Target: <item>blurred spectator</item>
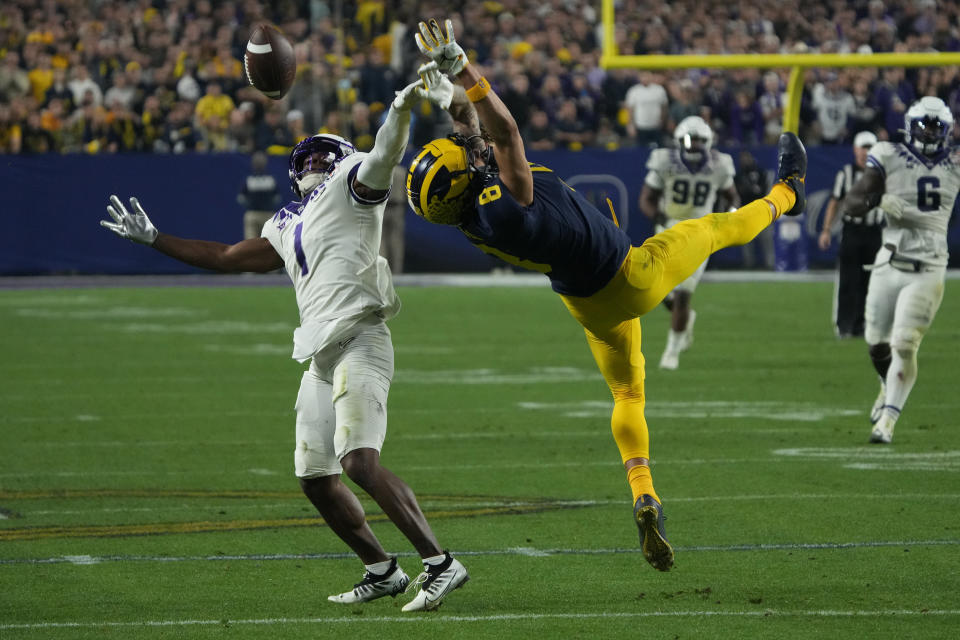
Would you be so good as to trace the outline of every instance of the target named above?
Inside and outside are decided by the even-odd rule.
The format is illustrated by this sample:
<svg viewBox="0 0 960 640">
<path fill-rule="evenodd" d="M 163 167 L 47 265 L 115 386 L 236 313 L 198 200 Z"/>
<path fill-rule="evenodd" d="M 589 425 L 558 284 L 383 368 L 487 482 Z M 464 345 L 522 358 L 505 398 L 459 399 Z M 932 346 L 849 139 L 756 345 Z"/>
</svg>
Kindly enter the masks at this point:
<svg viewBox="0 0 960 640">
<path fill-rule="evenodd" d="M 99 85 L 90 77 L 89 71 L 84 65 L 80 65 L 73 68 L 73 79 L 67 84 L 73 95 L 73 104 L 80 106 L 86 104 L 93 104 L 99 106 L 103 103 L 103 92 Z"/>
<path fill-rule="evenodd" d="M 630 88 L 627 92 L 624 100 L 624 104 L 631 114 L 627 129 L 629 134 L 639 146 L 659 146 L 662 139 L 667 112 L 668 98 L 664 87 L 656 82 L 653 74 L 648 71 L 640 71 L 639 82 Z"/>
<path fill-rule="evenodd" d="M 127 110 L 131 109 L 136 97 L 136 92 L 135 88 L 129 85 L 127 77 L 125 73 L 115 73 L 113 77 L 113 85 L 104 93 L 103 100 L 105 105 L 109 108 L 113 108 L 118 105 Z"/>
<path fill-rule="evenodd" d="M 774 71 L 768 71 L 763 75 L 762 88 L 758 101 L 764 120 L 764 142 L 768 144 L 775 144 L 783 130 L 783 112 L 784 94 L 780 76 Z M 753 200 L 741 200 L 741 202 L 749 202 Z"/>
<path fill-rule="evenodd" d="M 190 102 L 177 102 L 168 115 L 163 135 L 156 145 L 160 151 L 171 153 L 182 153 L 195 150 L 198 144 L 199 136 L 193 125 L 193 108 Z"/>
<path fill-rule="evenodd" d="M 568 149 L 577 151 L 591 144 L 593 136 L 590 130 L 588 130 L 585 122 L 578 118 L 576 102 L 569 99 L 560 104 L 554 124 L 555 131 L 554 136 L 557 142 Z"/>
<path fill-rule="evenodd" d="M 266 151 L 270 155 L 287 155 L 294 143 L 292 135 L 286 124 L 285 115 L 280 106 L 273 106 L 265 111 L 264 120 L 257 125 L 256 134 L 256 150 Z"/>
<path fill-rule="evenodd" d="M 530 114 L 533 104 L 530 92 L 530 85 L 528 77 L 522 73 L 518 73 L 510 77 L 508 86 L 504 92 L 497 92 L 510 112 L 514 117 L 521 132 L 526 132 L 530 119 Z"/>
<path fill-rule="evenodd" d="M 363 102 L 356 102 L 351 106 L 346 138 L 352 141 L 355 147 L 359 151 L 370 151 L 373 147 L 377 128 L 372 121 L 369 106 Z"/>
<path fill-rule="evenodd" d="M 243 188 L 237 197 L 237 201 L 245 210 L 243 221 L 244 239 L 259 238 L 264 225 L 274 214 L 282 203 L 282 198 L 279 192 L 275 178 L 267 171 L 268 157 L 263 151 L 257 151 L 251 155 L 251 172 L 245 179 Z"/>
<path fill-rule="evenodd" d="M 30 80 L 26 70 L 20 67 L 20 56 L 15 50 L 8 50 L 0 67 L 0 102 L 6 103 L 17 97 L 27 96 L 30 90 Z"/>
<path fill-rule="evenodd" d="M 74 103 L 73 94 L 68 85 L 66 68 L 57 67 L 53 69 L 53 82 L 46 92 L 41 106 L 47 106 L 54 100 L 60 100 L 66 113 L 72 112 Z"/>
<path fill-rule="evenodd" d="M 41 116 L 39 112 L 34 111 L 27 116 L 26 125 L 22 131 L 22 152 L 28 154 L 39 154 L 52 152 L 56 150 L 54 139 L 50 132 L 43 128 L 41 120 Z"/>
<path fill-rule="evenodd" d="M 547 114 L 541 110 L 537 109 L 532 112 L 530 123 L 527 132 L 527 137 L 525 141 L 525 145 L 528 149 L 537 150 L 549 150 L 555 148 L 554 138 Z"/>
<path fill-rule="evenodd" d="M 820 142 L 824 144 L 843 144 L 848 136 L 848 121 L 856 112 L 856 104 L 852 95 L 842 87 L 840 75 L 834 72 L 829 72 L 824 83 L 817 84 L 813 90 L 813 106 L 817 113 L 817 120 Z"/>
<path fill-rule="evenodd" d="M 344 0 L 337 23 L 331 3 L 189 1 L 37 2 L 10 0 L 0 10 L 0 105 L 6 105 L 3 150 L 26 149 L 22 143 L 28 114 L 42 107 L 47 121 L 64 123 L 53 145 L 65 152 L 80 150 L 104 152 L 128 147 L 130 126 L 137 132 L 137 149 L 254 150 L 257 126 L 264 136 L 264 110 L 279 109 L 281 126 L 288 111 L 303 112 L 303 128 L 288 132 L 291 139 L 326 128 L 347 129 L 355 103 L 369 104 L 374 121 L 393 97 L 393 88 L 411 79 L 421 58 L 411 36 L 421 15 L 409 3 Z M 569 134 L 587 134 L 587 145 L 658 144 L 667 125 L 693 113 L 707 118 L 721 144 L 773 142 L 781 127 L 785 74 L 754 69 L 639 71 L 599 67 L 601 27 L 596 3 L 579 0 L 545 3 L 532 0 L 504 0 L 486 3 L 453 2 L 449 10 L 460 42 L 500 91 L 523 130 L 532 130 L 542 146 L 559 130 L 561 146 L 570 143 Z M 736 54 L 960 51 L 960 3 L 926 0 L 860 0 L 854 3 L 813 0 L 802 5 L 778 3 L 703 4 L 688 0 L 624 0 L 616 6 L 615 45 L 623 53 Z M 849 93 L 855 106 L 847 116 L 846 130 L 871 129 L 884 139 L 897 137 L 905 107 L 921 94 L 944 97 L 960 118 L 960 71 L 957 67 L 842 70 L 833 86 L 814 92 L 819 69 L 807 69 L 800 113 L 800 135 L 815 142 L 818 129 L 827 141 L 837 138 L 823 123 Z M 273 104 L 247 85 L 240 57 L 251 24 L 264 20 L 277 24 L 294 43 L 299 76 L 286 99 Z M 219 111 L 214 120 L 182 127 L 183 101 L 192 113 L 214 81 L 235 104 L 251 103 L 254 107 Z M 448 115 L 423 106 L 414 116 L 414 139 L 444 134 L 449 121 Z M 566 100 L 575 101 L 579 133 L 570 131 Z M 532 125 L 532 108 L 545 112 L 548 126 Z M 86 107 L 103 105 L 106 91 L 108 112 Z M 48 109 L 56 98 L 62 107 Z M 190 134 L 171 140 L 181 130 Z"/>
<path fill-rule="evenodd" d="M 745 91 L 741 91 L 736 94 L 730 109 L 729 138 L 739 145 L 755 145 L 760 144 L 764 141 L 765 119 L 759 103 L 755 100 Z"/>
<path fill-rule="evenodd" d="M 405 218 L 408 207 L 405 185 L 406 181 L 407 167 L 399 164 L 394 170 L 392 176 L 392 186 L 390 191 L 384 216 L 381 239 L 380 255 L 387 259 L 393 274 L 403 273 L 405 245 Z"/>
<path fill-rule="evenodd" d="M 692 80 L 685 77 L 676 82 L 669 83 L 670 90 L 673 100 L 669 107 L 668 129 L 674 130 L 679 122 L 690 116 L 701 116 L 701 110 L 699 102 L 699 97 L 696 93 Z"/>
</svg>

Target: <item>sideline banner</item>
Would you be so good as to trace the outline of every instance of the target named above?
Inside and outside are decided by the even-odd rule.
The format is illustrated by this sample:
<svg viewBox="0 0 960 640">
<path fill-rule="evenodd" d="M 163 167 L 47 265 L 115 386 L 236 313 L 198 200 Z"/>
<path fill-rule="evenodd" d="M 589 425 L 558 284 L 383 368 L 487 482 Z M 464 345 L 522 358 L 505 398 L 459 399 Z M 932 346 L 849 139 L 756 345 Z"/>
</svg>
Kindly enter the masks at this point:
<svg viewBox="0 0 960 640">
<path fill-rule="evenodd" d="M 0 239 L 0 275 L 67 274 L 158 274 L 195 273 L 200 271 L 118 238 L 99 226 L 111 193 L 125 200 L 136 195 L 160 230 L 176 235 L 233 243 L 243 238 L 243 209 L 236 201 L 250 167 L 249 157 L 242 154 L 132 155 L 0 156 L 0 208 L 6 231 Z M 619 220 L 636 245 L 652 235 L 652 227 L 637 207 L 650 149 L 529 152 L 529 159 L 549 167 L 608 214 L 605 198 L 611 198 Z M 775 229 L 775 239 L 790 238 L 789 246 L 774 242 L 782 249 L 778 257 L 788 269 L 833 268 L 837 243 L 826 253 L 816 247 L 816 238 L 836 172 L 853 157 L 850 147 L 809 148 L 808 212 L 788 229 Z M 408 209 L 406 216 L 406 272 L 483 272 L 508 266 L 474 248 L 456 229 L 428 224 Z M 731 247 L 712 256 L 711 268 L 739 268 L 743 262 L 743 249 Z M 774 146 L 750 148 L 758 163 L 773 177 L 777 157 Z M 290 197 L 285 158 L 271 157 L 270 166 L 284 197 Z M 950 229 L 951 266 L 960 261 L 960 230 Z M 727 150 L 737 159 L 739 150 Z"/>
</svg>

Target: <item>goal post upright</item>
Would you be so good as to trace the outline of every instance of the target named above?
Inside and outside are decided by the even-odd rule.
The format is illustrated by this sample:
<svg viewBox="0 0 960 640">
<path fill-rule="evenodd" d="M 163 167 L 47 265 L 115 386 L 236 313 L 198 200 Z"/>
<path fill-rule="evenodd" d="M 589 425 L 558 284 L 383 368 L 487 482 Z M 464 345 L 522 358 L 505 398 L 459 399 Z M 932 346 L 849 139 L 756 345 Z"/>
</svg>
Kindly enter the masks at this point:
<svg viewBox="0 0 960 640">
<path fill-rule="evenodd" d="M 786 101 L 784 106 L 783 127 L 785 131 L 797 132 L 804 77 L 804 71 L 809 68 L 888 67 L 924 67 L 960 65 L 960 53 L 886 53 L 864 54 L 857 53 L 843 54 L 769 54 L 689 55 L 620 55 L 616 50 L 614 0 L 602 0 L 601 13 L 603 39 L 600 66 L 607 69 L 622 68 L 655 70 L 701 68 L 791 68 Z"/>
</svg>

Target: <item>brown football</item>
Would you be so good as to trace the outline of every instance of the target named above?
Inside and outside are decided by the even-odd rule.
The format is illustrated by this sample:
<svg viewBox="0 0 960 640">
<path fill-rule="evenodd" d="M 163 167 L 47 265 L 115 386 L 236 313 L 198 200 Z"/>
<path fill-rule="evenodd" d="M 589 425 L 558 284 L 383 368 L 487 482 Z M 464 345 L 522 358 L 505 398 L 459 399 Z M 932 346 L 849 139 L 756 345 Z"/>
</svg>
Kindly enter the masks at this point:
<svg viewBox="0 0 960 640">
<path fill-rule="evenodd" d="M 248 41 L 244 57 L 244 66 L 249 83 L 271 99 L 280 100 L 292 86 L 296 73 L 296 62 L 292 43 L 275 27 L 268 24 L 258 24 L 253 28 Z"/>
</svg>

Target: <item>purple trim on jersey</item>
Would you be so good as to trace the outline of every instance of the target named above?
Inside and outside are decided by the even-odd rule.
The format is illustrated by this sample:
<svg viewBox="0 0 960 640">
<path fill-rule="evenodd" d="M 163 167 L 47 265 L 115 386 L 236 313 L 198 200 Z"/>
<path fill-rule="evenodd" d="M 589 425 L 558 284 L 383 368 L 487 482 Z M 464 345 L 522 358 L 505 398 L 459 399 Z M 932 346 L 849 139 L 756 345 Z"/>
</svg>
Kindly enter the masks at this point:
<svg viewBox="0 0 960 640">
<path fill-rule="evenodd" d="M 388 188 L 384 196 L 381 198 L 374 200 L 365 198 L 356 193 L 353 186 L 354 179 L 358 173 L 361 164 L 362 162 L 353 166 L 348 175 L 347 182 L 350 194 L 358 203 L 365 205 L 376 205 L 385 202 L 389 197 L 390 193 L 390 189 Z"/>
<path fill-rule="evenodd" d="M 682 150 L 677 151 L 681 162 L 691 174 L 699 173 L 708 163 L 710 159 L 709 151 L 703 152 L 701 161 L 698 165 L 694 165 L 688 162 Z"/>
<path fill-rule="evenodd" d="M 913 146 L 909 144 L 903 144 L 902 146 L 904 147 L 918 159 L 929 169 L 935 166 L 950 155 L 951 149 L 946 147 L 934 156 L 927 156 L 913 148 Z"/>
<path fill-rule="evenodd" d="M 886 172 L 884 167 L 872 156 L 868 156 L 866 161 L 866 165 L 874 168 L 878 170 L 882 175 L 885 180 L 886 176 Z"/>
</svg>

